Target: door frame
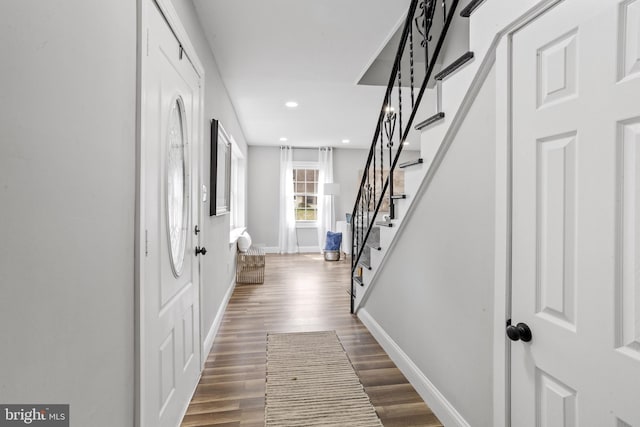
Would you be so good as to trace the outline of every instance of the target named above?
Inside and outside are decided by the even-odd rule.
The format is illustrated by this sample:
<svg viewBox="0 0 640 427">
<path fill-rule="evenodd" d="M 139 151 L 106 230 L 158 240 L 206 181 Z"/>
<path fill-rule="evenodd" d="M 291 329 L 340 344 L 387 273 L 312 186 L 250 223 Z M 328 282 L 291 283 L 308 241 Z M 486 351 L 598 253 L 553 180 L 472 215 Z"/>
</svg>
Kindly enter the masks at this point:
<svg viewBox="0 0 640 427">
<path fill-rule="evenodd" d="M 542 0 L 496 35 L 495 61 L 496 73 L 496 117 L 495 201 L 494 290 L 493 385 L 493 427 L 511 427 L 511 343 L 506 337 L 506 321 L 511 318 L 512 288 L 512 144 L 512 49 L 513 35 L 542 15 L 565 0 Z"/>
<path fill-rule="evenodd" d="M 199 115 L 195 118 L 197 125 L 193 131 L 195 136 L 191 157 L 191 165 L 197 167 L 196 178 L 196 188 L 192 190 L 196 198 L 191 207 L 196 203 L 198 207 L 195 216 L 202 229 L 204 225 L 204 207 L 202 201 L 204 130 L 203 125 L 204 119 L 205 69 L 200 60 L 177 11 L 170 0 L 137 0 L 137 39 L 136 82 L 136 179 L 134 265 L 134 423 L 135 427 L 144 427 L 142 408 L 142 374 L 145 361 L 143 313 L 144 295 L 144 269 L 145 233 L 142 219 L 143 203 L 145 197 L 142 178 L 145 173 L 145 164 L 142 155 L 142 143 L 144 135 L 143 110 L 144 102 L 143 83 L 147 42 L 146 30 L 148 23 L 144 10 L 148 7 L 158 7 L 198 76 L 199 90 Z M 198 351 L 201 357 L 200 372 L 206 361 L 202 345 L 202 319 L 199 315 Z M 202 271 L 199 261 L 195 267 L 199 269 L 198 278 L 199 308 L 202 313 Z M 198 246 L 202 246 L 202 232 L 192 238 Z M 188 402 L 183 411 L 186 412 Z M 192 219 L 195 213 L 191 213 Z"/>
<path fill-rule="evenodd" d="M 515 33 L 531 23 L 541 15 L 548 12 L 556 6 L 569 0 L 542 0 L 532 9 L 495 37 L 500 38 L 496 50 L 496 163 L 495 235 L 494 294 L 494 372 L 494 427 L 511 427 L 511 343 L 506 337 L 506 320 L 511 318 L 512 288 L 512 166 L 512 66 L 513 37 Z M 598 5 L 598 0 L 581 0 L 579 7 L 588 8 L 592 5 Z M 504 311 L 496 309 L 503 306 Z"/>
</svg>

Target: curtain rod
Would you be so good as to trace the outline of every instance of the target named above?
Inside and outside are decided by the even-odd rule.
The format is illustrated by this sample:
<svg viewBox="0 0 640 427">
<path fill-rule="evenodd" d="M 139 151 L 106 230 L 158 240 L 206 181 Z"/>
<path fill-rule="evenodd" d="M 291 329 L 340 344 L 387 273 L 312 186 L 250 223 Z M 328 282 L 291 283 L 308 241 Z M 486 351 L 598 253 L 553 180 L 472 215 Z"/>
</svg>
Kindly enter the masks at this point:
<svg viewBox="0 0 640 427">
<path fill-rule="evenodd" d="M 334 147 L 313 147 L 295 146 L 280 146 L 280 148 L 302 149 L 311 149 L 315 150 L 322 149 L 334 149 Z"/>
</svg>

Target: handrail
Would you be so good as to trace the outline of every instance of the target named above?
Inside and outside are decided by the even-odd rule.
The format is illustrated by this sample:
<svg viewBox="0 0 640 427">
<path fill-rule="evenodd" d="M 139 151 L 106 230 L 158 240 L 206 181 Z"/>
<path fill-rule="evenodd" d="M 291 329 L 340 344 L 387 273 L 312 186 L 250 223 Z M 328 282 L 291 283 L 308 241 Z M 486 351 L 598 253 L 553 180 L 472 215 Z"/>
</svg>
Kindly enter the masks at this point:
<svg viewBox="0 0 640 427">
<path fill-rule="evenodd" d="M 402 57 L 402 53 L 406 44 L 408 32 L 411 26 L 412 19 L 406 19 L 404 24 L 403 31 L 399 47 L 394 62 L 385 94 L 385 97 L 379 115 L 373 139 L 367 160 L 365 168 L 369 167 L 376 145 L 378 135 L 380 131 L 381 119 L 382 121 L 385 111 L 385 109 L 388 104 L 388 100 L 395 84 L 395 77 Z M 408 17 L 412 17 L 415 13 L 416 8 L 419 0 L 412 0 L 408 12 Z M 366 176 L 364 173 L 356 199 L 355 205 L 357 205 L 361 197 L 363 187 L 366 181 Z M 354 205 L 354 215 L 356 210 Z"/>
<path fill-rule="evenodd" d="M 405 142 L 408 136 L 422 98 L 432 74 L 459 1 L 460 0 L 412 0 L 409 7 L 387 87 L 379 115 L 351 217 L 352 245 L 351 312 L 354 312 L 355 297 L 353 276 L 364 252 L 366 243 L 382 206 L 386 201 L 389 206 L 389 216 L 392 220 L 395 216 L 393 193 L 393 175 Z M 424 50 L 425 73 L 416 98 L 414 91 L 415 64 L 414 38 L 414 28 L 422 38 L 419 43 Z M 402 126 L 402 95 L 407 89 L 402 82 L 402 64 L 405 53 L 409 54 L 410 82 L 408 89 L 411 96 L 411 110 L 408 121 Z M 443 17 L 442 27 L 430 57 L 429 51 L 434 42 L 431 32 L 438 9 Z M 398 97 L 396 113 L 394 106 L 393 95 L 396 88 Z M 388 170 L 385 177 L 384 163 L 388 154 Z M 394 154 L 394 139 L 397 139 L 398 145 Z M 378 196 L 378 172 L 380 180 L 380 191 Z M 398 138 L 395 133 L 396 124 L 398 124 Z M 377 164 L 378 150 L 379 154 L 379 170 Z M 365 202 L 366 204 L 366 225 L 365 222 Z M 419 6 L 419 16 L 415 15 Z M 436 5 L 440 1 L 440 8 Z"/>
</svg>

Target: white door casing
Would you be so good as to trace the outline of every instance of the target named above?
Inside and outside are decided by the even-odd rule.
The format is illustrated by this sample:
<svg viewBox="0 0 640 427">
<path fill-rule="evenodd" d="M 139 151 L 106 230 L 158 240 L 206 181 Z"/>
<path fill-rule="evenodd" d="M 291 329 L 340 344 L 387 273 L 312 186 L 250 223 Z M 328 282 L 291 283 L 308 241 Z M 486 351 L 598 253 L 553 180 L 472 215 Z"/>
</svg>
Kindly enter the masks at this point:
<svg viewBox="0 0 640 427">
<path fill-rule="evenodd" d="M 636 226 L 640 217 L 640 0 L 585 2 L 581 0 L 565 0 L 513 34 L 511 49 L 512 101 L 513 232 L 512 249 L 512 322 L 525 322 L 534 334 L 531 343 L 513 342 L 511 348 L 511 425 L 515 427 L 575 426 L 612 427 L 640 426 L 640 227 Z"/>
<path fill-rule="evenodd" d="M 142 4 L 141 109 L 139 239 L 139 285 L 138 300 L 139 320 L 137 337 L 139 341 L 138 370 L 138 424 L 142 427 L 175 427 L 179 424 L 199 378 L 201 365 L 200 347 L 199 262 L 194 250 L 199 238 L 193 233 L 200 214 L 199 190 L 200 184 L 199 132 L 201 109 L 200 78 L 162 14 L 152 0 L 144 0 Z"/>
</svg>

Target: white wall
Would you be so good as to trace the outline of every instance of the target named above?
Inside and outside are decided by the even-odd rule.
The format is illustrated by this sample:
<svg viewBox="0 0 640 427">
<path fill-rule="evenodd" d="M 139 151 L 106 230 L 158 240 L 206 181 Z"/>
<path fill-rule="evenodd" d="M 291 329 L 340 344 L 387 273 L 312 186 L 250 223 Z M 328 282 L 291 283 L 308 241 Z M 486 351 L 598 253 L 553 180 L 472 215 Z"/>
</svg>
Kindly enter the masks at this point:
<svg viewBox="0 0 640 427">
<path fill-rule="evenodd" d="M 252 237 L 253 244 L 271 247 L 278 246 L 279 202 L 279 168 L 280 156 L 278 147 L 249 146 L 248 155 L 248 199 L 247 228 Z"/>
<path fill-rule="evenodd" d="M 462 55 L 469 50 L 469 29 L 470 19 L 460 16 L 460 12 L 469 4 L 471 0 L 463 0 L 458 3 L 457 9 L 454 15 L 450 26 L 448 30 L 441 54 L 443 68 L 448 66 Z"/>
<path fill-rule="evenodd" d="M 279 205 L 279 178 L 280 160 L 278 147 L 250 146 L 248 160 L 248 229 L 255 244 L 271 247 L 278 247 Z M 335 197 L 336 209 L 336 221 L 344 221 L 346 213 L 352 212 L 359 185 L 359 172 L 363 170 L 368 154 L 368 150 L 362 149 L 352 149 L 334 148 L 334 182 L 339 183 L 341 194 Z M 316 228 L 297 228 L 298 246 L 318 246 Z M 316 161 L 318 157 L 318 151 L 311 149 L 294 149 L 294 160 L 305 161 Z M 406 151 L 401 154 L 400 162 L 419 157 L 418 151 Z"/>
<path fill-rule="evenodd" d="M 271 248 L 278 247 L 280 168 L 280 147 L 250 146 L 248 160 L 248 230 L 252 237 L 254 244 Z M 299 247 L 318 247 L 316 228 L 298 228 L 296 231 Z M 293 156 L 294 161 L 318 161 L 318 149 L 294 149 Z"/>
<path fill-rule="evenodd" d="M 214 56 L 207 42 L 195 9 L 191 0 L 172 0 L 173 3 L 205 69 L 204 134 L 204 181 L 208 186 L 210 166 L 210 130 L 209 121 L 213 118 L 220 120 L 227 132 L 233 137 L 241 152 L 247 158 L 247 144 L 233 106 L 223 82 Z M 201 244 L 208 249 L 202 268 L 201 311 L 203 340 L 210 333 L 216 316 L 221 308 L 222 303 L 235 274 L 235 245 L 229 245 L 230 215 L 216 216 L 208 216 L 209 206 L 206 202 Z"/>
<path fill-rule="evenodd" d="M 426 191 L 416 197 L 416 207 L 375 283 L 364 308 L 472 427 L 491 427 L 493 422 L 492 406 L 493 310 L 495 162 L 495 71 L 492 70 Z"/>
<path fill-rule="evenodd" d="M 59 0 L 52 2 L 37 0 L 6 0 L 0 4 L 0 215 L 0 400 L 4 403 L 70 403 L 72 426 L 131 426 L 134 418 L 134 237 L 136 114 L 136 1 Z"/>
<path fill-rule="evenodd" d="M 0 6 L 0 67 L 0 287 L 0 340 L 0 400 L 4 403 L 70 403 L 72 425 L 131 426 L 134 418 L 134 259 L 136 109 L 136 2 L 9 0 Z M 204 244 L 209 250 L 203 270 L 202 307 L 203 333 L 210 328 L 233 276 L 233 249 L 229 245 L 229 217 L 206 217 L 203 226 Z M 209 140 L 208 119 L 219 118 L 246 155 L 247 144 L 190 0 L 173 1 L 205 67 L 205 142 Z M 209 150 L 206 142 L 204 179 L 208 179 Z"/>
</svg>

